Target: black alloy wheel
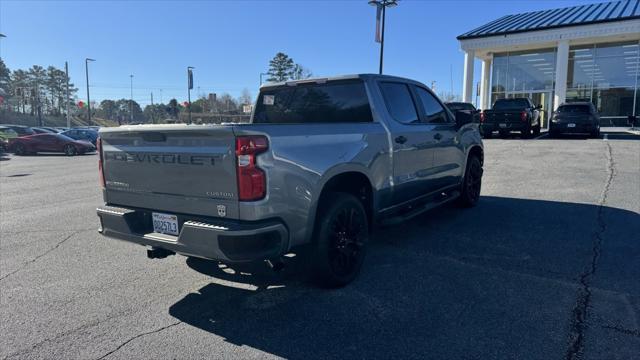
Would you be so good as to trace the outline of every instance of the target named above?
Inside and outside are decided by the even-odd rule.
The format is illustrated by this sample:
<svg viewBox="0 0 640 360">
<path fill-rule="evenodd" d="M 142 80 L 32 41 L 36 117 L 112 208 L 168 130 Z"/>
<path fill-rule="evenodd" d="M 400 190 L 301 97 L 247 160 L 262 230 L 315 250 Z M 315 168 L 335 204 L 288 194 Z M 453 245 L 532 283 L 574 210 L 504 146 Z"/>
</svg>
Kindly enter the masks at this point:
<svg viewBox="0 0 640 360">
<path fill-rule="evenodd" d="M 464 207 L 472 207 L 476 205 L 480 198 L 483 170 L 482 165 L 478 156 L 471 155 L 468 160 L 465 175 L 464 177 L 460 199 L 460 204 Z"/>
<path fill-rule="evenodd" d="M 320 210 L 316 231 L 315 244 L 316 250 L 314 256 L 316 261 L 315 274 L 322 285 L 330 287 L 341 287 L 353 281 L 358 274 L 364 260 L 366 245 L 369 239 L 369 227 L 367 214 L 361 202 L 353 195 L 346 193 L 334 193 L 327 195 Z"/>
</svg>

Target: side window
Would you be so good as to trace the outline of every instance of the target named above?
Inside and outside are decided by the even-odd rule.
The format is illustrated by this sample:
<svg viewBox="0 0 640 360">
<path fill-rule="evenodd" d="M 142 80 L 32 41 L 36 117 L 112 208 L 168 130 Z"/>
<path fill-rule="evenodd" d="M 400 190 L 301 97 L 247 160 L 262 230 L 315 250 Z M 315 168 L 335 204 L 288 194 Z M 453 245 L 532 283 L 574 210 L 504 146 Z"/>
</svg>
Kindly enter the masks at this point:
<svg viewBox="0 0 640 360">
<path fill-rule="evenodd" d="M 392 117 L 397 121 L 404 124 L 415 124 L 420 122 L 416 110 L 414 103 L 407 85 L 402 83 L 384 82 L 379 84 L 388 110 Z"/>
<path fill-rule="evenodd" d="M 422 110 L 424 118 L 427 123 L 448 123 L 449 121 L 447 117 L 446 112 L 444 108 L 438 101 L 435 97 L 426 90 L 417 86 L 415 89 L 422 104 Z"/>
</svg>

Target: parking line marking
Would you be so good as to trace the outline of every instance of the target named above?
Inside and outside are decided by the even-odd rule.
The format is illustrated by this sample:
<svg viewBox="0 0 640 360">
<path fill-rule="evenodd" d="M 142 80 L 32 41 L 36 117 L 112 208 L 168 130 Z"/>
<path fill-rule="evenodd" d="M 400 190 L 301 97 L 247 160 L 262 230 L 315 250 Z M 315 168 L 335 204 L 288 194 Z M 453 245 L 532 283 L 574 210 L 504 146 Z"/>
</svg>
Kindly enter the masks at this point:
<svg viewBox="0 0 640 360">
<path fill-rule="evenodd" d="M 534 140 L 540 139 L 548 136 L 548 133 L 544 133 L 534 138 Z"/>
</svg>

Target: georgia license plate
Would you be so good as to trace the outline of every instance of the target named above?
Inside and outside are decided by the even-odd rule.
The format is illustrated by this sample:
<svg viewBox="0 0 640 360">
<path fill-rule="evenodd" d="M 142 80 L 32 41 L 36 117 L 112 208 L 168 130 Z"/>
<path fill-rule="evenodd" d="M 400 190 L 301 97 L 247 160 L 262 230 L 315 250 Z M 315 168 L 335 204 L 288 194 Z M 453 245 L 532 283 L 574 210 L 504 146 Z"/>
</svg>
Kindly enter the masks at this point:
<svg viewBox="0 0 640 360">
<path fill-rule="evenodd" d="M 567 124 L 567 127 L 570 128 L 575 128 L 576 124 L 575 126 L 575 123 L 571 123 Z"/>
<path fill-rule="evenodd" d="M 500 123 L 499 126 L 501 128 L 506 128 L 507 126 L 508 125 L 504 123 Z"/>
<path fill-rule="evenodd" d="M 153 212 L 152 215 L 153 224 L 154 232 L 173 235 L 179 235 L 178 228 L 178 223 L 177 216 L 169 214 L 157 213 Z"/>
</svg>

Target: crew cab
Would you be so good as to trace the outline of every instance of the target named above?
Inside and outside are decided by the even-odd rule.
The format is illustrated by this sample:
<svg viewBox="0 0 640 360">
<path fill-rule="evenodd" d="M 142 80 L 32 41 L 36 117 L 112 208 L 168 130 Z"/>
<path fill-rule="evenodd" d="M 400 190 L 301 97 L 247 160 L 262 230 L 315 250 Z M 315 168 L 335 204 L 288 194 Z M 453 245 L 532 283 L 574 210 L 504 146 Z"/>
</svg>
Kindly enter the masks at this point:
<svg viewBox="0 0 640 360">
<path fill-rule="evenodd" d="M 175 253 L 227 263 L 265 261 L 273 266 L 282 265 L 286 254 L 306 248 L 315 278 L 327 286 L 342 286 L 353 280 L 360 270 L 368 243 L 376 226 L 393 225 L 453 200 L 464 206 L 474 206 L 480 197 L 484 153 L 478 127 L 466 112 L 451 113 L 430 89 L 417 81 L 391 76 L 363 74 L 267 84 L 261 87 L 249 124 L 191 124 L 140 125 L 101 129 L 98 143 L 101 184 L 105 204 L 97 209 L 102 235 L 146 246 L 149 258 L 162 258 Z"/>
<path fill-rule="evenodd" d="M 514 131 L 520 132 L 523 138 L 528 138 L 539 135 L 541 127 L 540 118 L 540 114 L 541 106 L 535 106 L 529 98 L 511 98 L 507 99 L 497 99 L 491 110 L 484 110 L 479 117 L 481 122 L 480 129 L 484 137 L 491 137 L 496 130 L 503 137 Z"/>
</svg>

